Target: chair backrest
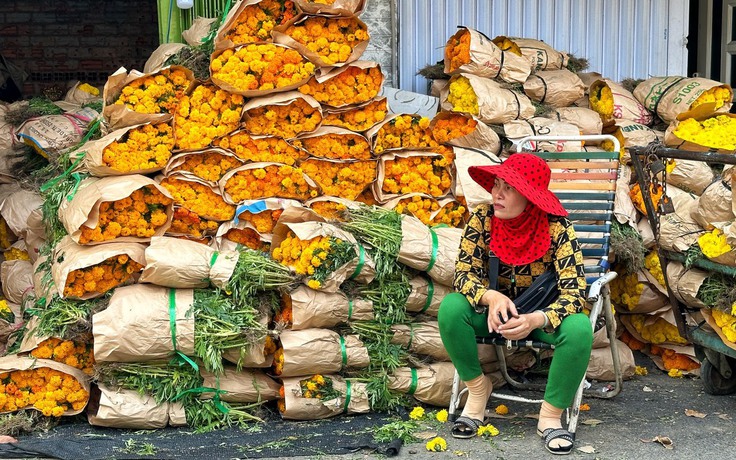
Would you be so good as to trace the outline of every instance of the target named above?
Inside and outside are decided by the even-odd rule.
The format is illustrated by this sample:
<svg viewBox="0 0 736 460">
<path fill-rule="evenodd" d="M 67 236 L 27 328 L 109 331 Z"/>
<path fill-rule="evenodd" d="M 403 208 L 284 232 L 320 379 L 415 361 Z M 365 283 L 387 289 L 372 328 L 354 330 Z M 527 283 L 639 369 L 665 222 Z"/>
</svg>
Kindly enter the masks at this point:
<svg viewBox="0 0 736 460">
<path fill-rule="evenodd" d="M 574 137 L 536 136 L 521 139 L 518 144 L 522 147 L 532 141 L 579 141 L 612 140 L 615 149 L 611 152 L 531 152 L 546 160 L 551 170 L 550 188 L 560 200 L 568 213 L 582 247 L 586 276 L 589 285 L 610 269 L 609 255 L 615 193 L 619 170 L 619 142 L 614 136 L 578 136 Z"/>
</svg>

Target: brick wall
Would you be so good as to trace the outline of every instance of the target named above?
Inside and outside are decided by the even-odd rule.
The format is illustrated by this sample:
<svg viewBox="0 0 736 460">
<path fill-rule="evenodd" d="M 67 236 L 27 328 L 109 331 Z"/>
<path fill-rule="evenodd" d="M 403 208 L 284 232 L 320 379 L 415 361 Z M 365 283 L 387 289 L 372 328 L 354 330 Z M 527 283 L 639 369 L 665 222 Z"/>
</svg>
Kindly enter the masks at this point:
<svg viewBox="0 0 736 460">
<path fill-rule="evenodd" d="M 25 70 L 30 75 L 24 86 L 24 97 L 36 95 L 43 89 L 53 84 L 66 85 L 69 81 L 80 80 L 102 87 L 109 75 L 122 66 L 141 70 L 150 53 L 158 46 L 158 26 L 156 2 L 149 0 L 0 0 L 0 53 L 11 62 Z"/>
</svg>

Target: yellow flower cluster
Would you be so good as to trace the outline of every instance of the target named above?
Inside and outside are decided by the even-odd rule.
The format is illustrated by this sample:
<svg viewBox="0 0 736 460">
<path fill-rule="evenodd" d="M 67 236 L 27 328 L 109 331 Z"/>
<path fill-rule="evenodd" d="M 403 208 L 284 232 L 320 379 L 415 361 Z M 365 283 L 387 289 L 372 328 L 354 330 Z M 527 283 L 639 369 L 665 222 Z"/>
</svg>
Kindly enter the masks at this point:
<svg viewBox="0 0 736 460">
<path fill-rule="evenodd" d="M 263 0 L 255 4 L 245 7 L 233 23 L 231 28 L 225 34 L 225 39 L 231 40 L 236 45 L 258 42 L 271 41 L 271 30 L 277 26 L 287 22 L 297 15 L 297 11 L 293 1 L 289 0 Z"/>
<path fill-rule="evenodd" d="M 665 287 L 666 285 L 664 276 L 658 254 L 656 249 L 651 251 L 646 255 L 645 260 L 645 267 L 654 277 L 660 285 L 660 286 Z"/>
<path fill-rule="evenodd" d="M 467 215 L 467 211 L 466 206 L 458 201 L 453 201 L 446 204 L 440 209 L 438 201 L 434 198 L 416 195 L 400 200 L 394 209 L 397 213 L 406 213 L 412 215 L 420 220 L 426 225 L 434 225 L 443 224 L 455 227 L 459 227 L 463 225 Z M 433 220 L 431 215 L 438 211 Z"/>
<path fill-rule="evenodd" d="M 509 412 L 509 410 L 507 406 L 503 404 L 499 404 L 495 409 L 494 412 L 499 415 L 507 415 Z"/>
<path fill-rule="evenodd" d="M 482 437 L 494 437 L 500 434 L 500 431 L 494 426 L 490 424 L 489 424 L 479 427 L 478 432 L 477 434 Z"/>
<path fill-rule="evenodd" d="M 609 120 L 613 118 L 614 107 L 613 94 L 609 86 L 604 83 L 600 83 L 590 88 L 591 89 L 589 97 L 590 108 L 598 112 L 603 120 Z"/>
<path fill-rule="evenodd" d="M 362 160 L 366 160 L 371 158 L 371 150 L 367 139 L 359 134 L 353 133 L 337 134 L 339 133 L 332 133 L 301 139 L 296 139 L 291 142 L 295 147 L 305 149 L 312 156 L 323 158 L 343 160 L 357 159 Z"/>
<path fill-rule="evenodd" d="M 698 239 L 698 243 L 704 255 L 709 258 L 714 258 L 724 254 L 730 252 L 732 248 L 727 242 L 726 237 L 720 229 L 714 228 L 711 232 L 701 235 Z"/>
<path fill-rule="evenodd" d="M 218 221 L 225 221 L 233 218 L 235 211 L 235 206 L 225 202 L 222 196 L 220 195 L 207 185 L 192 181 L 181 180 L 174 177 L 166 177 L 161 181 L 161 185 L 167 189 L 174 199 L 175 203 L 193 212 L 202 217 Z"/>
<path fill-rule="evenodd" d="M 449 63 L 449 72 L 452 73 L 463 65 L 470 63 L 470 43 L 471 39 L 470 32 L 466 29 L 459 34 L 455 34 L 447 41 L 444 52 L 444 58 L 446 63 Z"/>
<path fill-rule="evenodd" d="M 409 415 L 409 418 L 413 420 L 421 420 L 425 415 L 425 410 L 422 406 L 417 406 L 412 409 L 412 410 Z"/>
<path fill-rule="evenodd" d="M 300 151 L 280 137 L 271 137 L 253 138 L 243 130 L 213 141 L 215 145 L 233 152 L 240 160 L 255 162 L 270 162 L 281 163 L 289 165 L 294 165 L 296 161 L 306 157 L 308 153 Z"/>
<path fill-rule="evenodd" d="M 663 365 L 671 377 L 680 377 L 682 376 L 681 372 L 675 372 L 678 371 L 689 371 L 700 368 L 700 364 L 686 355 L 677 353 L 673 350 L 660 347 L 656 345 L 650 345 L 650 352 L 655 355 L 661 356 Z"/>
<path fill-rule="evenodd" d="M 453 227 L 463 227 L 468 218 L 468 211 L 463 199 L 458 199 L 458 201 L 452 201 L 444 205 L 431 221 L 428 225 L 437 225 L 444 224 Z"/>
<path fill-rule="evenodd" d="M 723 333 L 729 341 L 736 343 L 736 316 L 727 313 L 716 309 L 712 309 L 711 313 L 718 327 L 720 327 Z"/>
<path fill-rule="evenodd" d="M 323 400 L 328 400 L 336 398 L 339 394 L 334 388 L 332 379 L 329 377 L 325 377 L 320 374 L 316 374 L 307 379 L 300 380 L 300 387 L 302 391 L 302 397 L 307 398 L 311 398 Z"/>
<path fill-rule="evenodd" d="M 219 222 L 202 218 L 197 214 L 183 207 L 175 207 L 171 226 L 166 232 L 170 234 L 178 234 L 190 236 L 196 238 L 201 238 L 204 236 L 215 234 L 219 226 Z"/>
<path fill-rule="evenodd" d="M 716 86 L 706 91 L 698 97 L 699 98 L 690 105 L 690 109 L 693 109 L 703 104 L 710 103 L 715 103 L 715 108 L 716 110 L 722 107 L 726 103 L 732 102 L 733 96 L 732 91 L 725 85 L 723 86 Z"/>
<path fill-rule="evenodd" d="M 429 118 L 406 114 L 395 117 L 380 127 L 376 135 L 374 150 L 376 154 L 380 154 L 389 149 L 435 148 L 439 146 L 432 136 L 432 132 L 428 129 L 430 122 Z"/>
<path fill-rule="evenodd" d="M 42 367 L 37 369 L 12 371 L 0 374 L 0 412 L 11 412 L 25 408 L 32 407 L 42 412 L 44 416 L 60 417 L 68 410 L 78 411 L 84 408 L 88 400 L 89 394 L 74 377 L 59 371 Z"/>
<path fill-rule="evenodd" d="M 13 260 L 24 260 L 29 261 L 30 259 L 28 252 L 24 250 L 20 249 L 16 247 L 11 247 L 3 253 L 4 260 L 8 261 Z"/>
<path fill-rule="evenodd" d="M 452 115 L 437 121 L 432 128 L 432 135 L 435 140 L 441 144 L 460 137 L 470 134 L 475 130 L 477 123 L 473 118 L 459 114 L 452 114 Z"/>
<path fill-rule="evenodd" d="M 398 157 L 385 162 L 385 175 L 382 187 L 383 192 L 395 194 L 422 193 L 435 197 L 440 197 L 447 194 L 452 183 L 452 179 L 448 170 L 448 161 L 443 157 L 414 156 L 405 158 Z"/>
<path fill-rule="evenodd" d="M 258 250 L 267 251 L 270 246 L 268 243 L 262 242 L 258 234 L 253 229 L 249 228 L 240 229 L 234 228 L 228 230 L 224 237 L 229 240 L 254 250 Z"/>
<path fill-rule="evenodd" d="M 242 163 L 235 158 L 229 155 L 224 155 L 214 151 L 187 155 L 186 160 L 180 165 L 172 169 L 172 171 L 187 171 L 192 173 L 202 179 L 213 182 L 217 182 L 230 170 L 242 165 Z"/>
<path fill-rule="evenodd" d="M 354 201 L 360 202 L 370 206 L 377 205 L 377 202 L 372 189 L 367 187 Z"/>
<path fill-rule="evenodd" d="M 688 343 L 686 339 L 681 337 L 676 326 L 662 318 L 658 318 L 651 324 L 645 324 L 648 316 L 637 314 L 630 316 L 632 325 L 639 334 L 641 338 L 650 343 L 657 344 L 667 343 L 680 344 L 684 345 Z"/>
<path fill-rule="evenodd" d="M 135 112 L 152 114 L 161 113 L 174 113 L 177 107 L 179 98 L 183 97 L 190 82 L 183 70 L 179 69 L 164 69 L 154 75 L 139 78 L 129 83 L 123 87 L 120 95 L 113 104 L 124 105 Z"/>
<path fill-rule="evenodd" d="M 31 356 L 41 359 L 50 359 L 76 368 L 82 370 L 85 374 L 92 375 L 94 370 L 93 367 L 95 363 L 93 355 L 93 348 L 91 343 L 85 343 L 80 341 L 62 340 L 58 338 L 52 337 L 43 341 L 35 348 L 30 352 Z"/>
<path fill-rule="evenodd" d="M 312 106 L 303 99 L 297 98 L 285 105 L 268 105 L 248 110 L 245 125 L 246 130 L 253 135 L 270 135 L 285 138 L 293 138 L 300 133 L 313 131 L 321 124 L 322 116 L 320 109 Z"/>
<path fill-rule="evenodd" d="M 436 437 L 429 440 L 426 444 L 426 450 L 432 452 L 442 452 L 446 451 L 447 447 L 447 443 L 445 439 L 441 437 Z"/>
<path fill-rule="evenodd" d="M 519 56 L 522 56 L 521 48 L 514 42 L 506 37 L 500 36 L 493 39 L 492 41 L 497 47 L 503 51 L 509 51 Z"/>
<path fill-rule="evenodd" d="M 109 258 L 97 264 L 87 267 L 74 270 L 69 273 L 66 280 L 64 290 L 64 297 L 80 298 L 89 294 L 101 294 L 128 281 L 133 274 L 139 272 L 143 269 L 143 265 L 131 259 L 125 254 L 121 254 Z"/>
<path fill-rule="evenodd" d="M 366 131 L 374 125 L 384 120 L 388 111 L 387 99 L 383 98 L 371 102 L 371 103 L 348 110 L 343 110 L 335 112 L 325 112 L 323 120 L 323 125 L 328 126 L 336 126 L 341 127 L 358 132 Z"/>
<path fill-rule="evenodd" d="M 478 98 L 469 80 L 465 76 L 460 76 L 453 79 L 449 85 L 449 90 L 447 100 L 452 106 L 452 111 L 459 112 L 463 112 L 475 115 L 479 114 Z"/>
<path fill-rule="evenodd" d="M 332 65 L 346 62 L 350 57 L 355 46 L 360 43 L 369 40 L 369 35 L 366 27 L 353 17 L 335 17 L 311 16 L 303 22 L 289 26 L 284 33 L 305 46 L 312 52 L 318 54 L 325 65 Z"/>
<path fill-rule="evenodd" d="M 179 107 L 176 112 L 175 123 L 176 148 L 186 150 L 205 148 L 216 138 L 227 134 L 235 130 L 239 124 L 244 98 L 240 95 L 231 93 L 209 85 L 198 85 L 190 95 L 182 96 Z"/>
<path fill-rule="evenodd" d="M 300 164 L 303 171 L 321 187 L 323 194 L 353 200 L 363 192 L 376 178 L 376 161 L 362 160 L 350 162 L 336 162 L 314 159 L 308 159 Z"/>
<path fill-rule="evenodd" d="M 99 210 L 99 216 L 97 225 L 94 229 L 84 225 L 78 242 L 83 245 L 92 242 L 99 242 L 113 240 L 119 237 L 129 237 L 148 238 L 154 235 L 157 229 L 168 223 L 168 217 L 166 213 L 166 207 L 171 205 L 172 201 L 153 186 L 145 186 L 133 192 L 129 197 L 110 202 L 101 202 Z"/>
<path fill-rule="evenodd" d="M 681 122 L 673 132 L 678 137 L 683 140 L 707 147 L 728 150 L 736 150 L 736 118 L 725 115 L 719 115 L 715 117 L 711 117 L 700 122 L 693 118 L 689 118 Z"/>
<path fill-rule="evenodd" d="M 383 82 L 383 74 L 378 66 L 364 69 L 357 66 L 349 66 L 346 70 L 327 80 L 319 82 L 313 77 L 305 84 L 299 87 L 299 91 L 313 97 L 322 104 L 333 106 L 339 106 L 359 104 L 369 101 L 377 96 Z"/>
<path fill-rule="evenodd" d="M 239 214 L 238 219 L 251 223 L 258 232 L 262 234 L 268 234 L 272 233 L 275 225 L 283 212 L 283 209 L 274 209 L 270 210 L 265 210 L 254 214 L 249 211 L 244 211 Z"/>
<path fill-rule="evenodd" d="M 294 269 L 297 274 L 313 276 L 315 272 L 325 261 L 329 257 L 333 242 L 341 243 L 341 240 L 325 236 L 320 236 L 307 240 L 303 240 L 297 237 L 294 233 L 290 231 L 285 239 L 281 241 L 279 247 L 273 249 L 272 256 L 274 259 L 284 265 Z M 313 289 L 318 289 L 322 286 L 320 281 L 313 279 L 308 282 L 308 286 Z"/>
<path fill-rule="evenodd" d="M 619 160 L 623 161 L 626 153 L 626 142 L 621 129 L 617 127 L 612 134 L 619 142 L 620 147 L 619 152 Z M 610 152 L 614 152 L 614 144 L 612 140 L 607 139 L 601 142 L 600 147 L 604 150 Z M 672 172 L 669 169 L 668 172 Z"/>
<path fill-rule="evenodd" d="M 278 376 L 282 374 L 285 360 L 283 346 L 279 346 L 274 353 L 273 366 L 273 374 Z M 279 395 L 281 399 L 279 401 L 279 409 L 281 412 L 285 412 L 284 387 L 282 386 L 279 391 Z"/>
<path fill-rule="evenodd" d="M 0 319 L 7 321 L 9 323 L 14 323 L 15 316 L 13 312 L 10 308 L 6 299 L 3 299 L 0 295 Z"/>
<path fill-rule="evenodd" d="M 105 165 L 117 171 L 125 173 L 156 168 L 163 168 L 170 158 L 174 143 L 172 127 L 167 123 L 147 124 L 130 130 L 121 138 L 105 147 L 102 153 L 102 160 Z"/>
<path fill-rule="evenodd" d="M 287 165 L 270 165 L 263 168 L 241 170 L 229 178 L 225 185 L 225 190 L 230 196 L 233 202 L 242 202 L 248 200 L 270 197 L 289 198 L 300 200 L 316 197 L 319 193 L 306 182 L 302 169 Z"/>
<path fill-rule="evenodd" d="M 614 279 L 611 283 L 611 296 L 613 303 L 617 306 L 623 305 L 630 311 L 634 309 L 638 305 L 641 294 L 644 289 L 644 284 L 639 283 L 637 273 L 626 273 L 619 270 L 619 276 Z"/>
<path fill-rule="evenodd" d="M 0 249 L 5 249 L 9 248 L 12 244 L 10 240 L 13 235 L 12 231 L 9 228 L 7 223 L 4 218 L 0 215 Z"/>
<path fill-rule="evenodd" d="M 267 91 L 299 84 L 312 76 L 316 67 L 295 50 L 274 44 L 267 44 L 250 44 L 234 49 L 227 49 L 212 59 L 210 66 L 213 80 L 224 83 L 242 92 L 251 91 Z"/>
<path fill-rule="evenodd" d="M 343 220 L 342 213 L 346 208 L 344 204 L 332 201 L 317 201 L 310 204 L 309 207 L 318 214 L 323 217 L 327 219 L 334 220 Z"/>
<path fill-rule="evenodd" d="M 98 96 L 100 95 L 100 91 L 98 88 L 91 85 L 87 83 L 82 83 L 76 88 L 78 89 L 92 95 L 93 96 Z"/>
</svg>

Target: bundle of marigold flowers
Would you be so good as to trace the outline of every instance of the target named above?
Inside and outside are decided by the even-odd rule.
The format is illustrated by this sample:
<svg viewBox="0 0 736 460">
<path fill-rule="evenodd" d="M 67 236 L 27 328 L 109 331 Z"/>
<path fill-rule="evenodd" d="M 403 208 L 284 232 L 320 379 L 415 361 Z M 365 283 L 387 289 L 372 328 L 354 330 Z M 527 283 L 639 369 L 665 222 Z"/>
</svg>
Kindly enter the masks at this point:
<svg viewBox="0 0 736 460">
<path fill-rule="evenodd" d="M 470 55 L 470 46 L 471 38 L 469 30 L 465 28 L 465 30 L 451 37 L 447 42 L 445 46 L 444 52 L 445 68 L 452 72 L 460 68 L 461 66 L 469 63 L 471 58 Z"/>
<path fill-rule="evenodd" d="M 161 169 L 171 157 L 171 153 L 174 147 L 173 130 L 169 123 L 158 123 L 145 125 L 131 129 L 119 139 L 107 145 L 102 152 L 102 161 L 104 165 L 122 173 Z"/>
<path fill-rule="evenodd" d="M 323 126 L 335 126 L 345 128 L 357 132 L 362 132 L 367 130 L 376 124 L 382 122 L 385 118 L 388 111 L 387 100 L 385 97 L 379 97 L 372 101 L 363 105 L 357 107 L 337 110 L 325 110 L 323 114 Z"/>
<path fill-rule="evenodd" d="M 231 175 L 222 178 L 225 182 L 224 189 L 229 196 L 231 202 L 238 203 L 249 200 L 271 197 L 288 198 L 300 200 L 304 200 L 318 195 L 318 191 L 310 179 L 306 178 L 302 169 L 286 165 L 270 164 L 265 166 L 249 168 L 246 166 Z"/>
<path fill-rule="evenodd" d="M 446 195 L 450 188 L 452 181 L 448 167 L 448 162 L 443 156 L 410 155 L 412 156 L 396 156 L 382 162 L 384 179 L 381 188 L 384 193 L 395 194 L 422 193 L 435 197 L 440 197 Z"/>
<path fill-rule="evenodd" d="M 268 234 L 272 233 L 275 225 L 284 210 L 282 207 L 278 209 L 267 209 L 254 213 L 248 210 L 244 210 L 237 215 L 237 219 L 250 223 L 260 234 Z"/>
<path fill-rule="evenodd" d="M 304 204 L 321 216 L 329 220 L 343 220 L 342 214 L 348 207 L 339 198 L 319 197 Z"/>
<path fill-rule="evenodd" d="M 190 80 L 183 69 L 176 67 L 160 70 L 155 74 L 139 78 L 129 83 L 123 87 L 119 96 L 114 102 L 115 105 L 124 105 L 131 110 L 141 113 L 153 114 L 162 113 L 174 113 L 177 108 L 179 99 L 183 96 L 190 84 Z"/>
<path fill-rule="evenodd" d="M 95 362 L 92 351 L 92 345 L 81 341 L 63 340 L 55 337 L 51 337 L 43 341 L 39 344 L 31 351 L 30 355 L 35 358 L 44 359 L 50 359 L 76 368 L 81 370 L 88 375 L 92 375 Z"/>
<path fill-rule="evenodd" d="M 292 89 L 303 83 L 314 74 L 315 66 L 305 58 L 296 50 L 272 43 L 266 44 L 249 44 L 233 49 L 227 49 L 220 53 L 213 56 L 210 65 L 212 82 L 227 90 L 250 96 L 267 91 Z"/>
<path fill-rule="evenodd" d="M 467 215 L 467 207 L 459 201 L 454 199 L 438 201 L 437 199 L 419 194 L 413 194 L 413 196 L 401 199 L 392 207 L 395 211 L 401 214 L 410 214 L 417 218 L 426 225 L 437 225 L 442 224 L 454 227 L 459 227 L 463 225 Z"/>
<path fill-rule="evenodd" d="M 0 373 L 0 412 L 13 412 L 20 409 L 33 408 L 41 412 L 48 417 L 59 417 L 68 412 L 79 412 L 86 406 L 90 394 L 74 376 L 46 366 L 44 362 L 38 361 L 33 369 L 21 370 Z M 14 361 L 13 357 L 8 357 L 8 363 Z"/>
<path fill-rule="evenodd" d="M 318 103 L 308 96 L 302 95 L 289 99 L 291 93 L 287 93 L 283 102 L 276 104 L 261 105 L 253 108 L 245 107 L 244 112 L 244 128 L 253 135 L 271 135 L 287 139 L 295 137 L 299 134 L 313 131 L 319 127 L 322 121 L 322 114 Z"/>
<path fill-rule="evenodd" d="M 428 129 L 430 122 L 429 118 L 416 115 L 402 114 L 394 117 L 384 123 L 375 131 L 371 129 L 369 137 L 376 136 L 373 142 L 374 152 L 378 155 L 389 149 L 411 149 L 434 148 L 438 147 L 437 142 L 433 139 L 431 131 Z"/>
<path fill-rule="evenodd" d="M 289 21 L 298 14 L 293 1 L 289 0 L 262 0 L 256 3 L 245 6 L 230 24 L 225 26 L 227 29 L 224 34 L 224 39 L 229 40 L 236 45 L 271 41 L 271 32 L 273 28 Z"/>
<path fill-rule="evenodd" d="M 235 206 L 226 202 L 212 187 L 194 180 L 184 180 L 182 176 L 170 176 L 162 179 L 160 184 L 167 189 L 173 198 L 175 203 L 195 213 L 201 217 L 217 221 L 225 221 L 233 218 L 235 211 Z"/>
<path fill-rule="evenodd" d="M 111 289 L 127 282 L 134 274 L 139 272 L 143 269 L 143 265 L 133 260 L 127 254 L 121 254 L 109 258 L 97 264 L 87 267 L 74 270 L 70 272 L 67 276 L 63 292 L 65 297 L 69 297 L 80 298 L 103 294 Z"/>
<path fill-rule="evenodd" d="M 238 131 L 227 136 L 215 140 L 213 144 L 236 154 L 236 156 L 242 160 L 252 162 L 267 162 L 280 163 L 288 165 L 293 165 L 299 160 L 307 157 L 308 153 L 298 149 L 293 146 L 280 137 L 269 136 L 257 137 L 251 137 L 246 131 Z"/>
<path fill-rule="evenodd" d="M 343 162 L 313 159 L 309 159 L 301 163 L 302 170 L 321 187 L 323 194 L 353 200 L 359 196 L 376 178 L 376 162 L 371 160 L 363 160 Z"/>
<path fill-rule="evenodd" d="M 195 88 L 193 92 L 180 98 L 180 104 L 175 114 L 175 125 L 176 148 L 182 150 L 200 149 L 209 146 L 215 138 L 223 136 L 235 130 L 238 126 L 244 101 L 243 96 L 231 93 L 210 85 L 201 84 Z"/>
<path fill-rule="evenodd" d="M 229 171 L 242 165 L 242 162 L 236 157 L 231 154 L 227 154 L 213 149 L 202 152 L 190 153 L 181 154 L 171 160 L 164 173 L 168 175 L 173 172 L 180 171 L 190 172 L 197 177 L 209 182 L 217 182 Z"/>
<path fill-rule="evenodd" d="M 295 270 L 298 275 L 305 275 L 311 278 L 307 284 L 311 289 L 320 289 L 326 278 L 338 268 L 355 259 L 357 255 L 355 247 L 352 243 L 330 236 L 321 236 L 306 240 L 300 240 L 292 230 L 280 243 L 278 247 L 272 249 L 272 257 L 277 261 Z"/>
<path fill-rule="evenodd" d="M 658 254 L 657 250 L 652 250 L 646 255 L 644 264 L 645 268 L 652 274 L 657 281 L 662 287 L 666 286 L 665 280 L 661 265 Z"/>
<path fill-rule="evenodd" d="M 665 319 L 661 317 L 652 318 L 641 314 L 635 314 L 627 318 L 640 337 L 646 342 L 654 344 L 670 343 L 673 344 L 685 345 L 689 343 L 685 338 L 681 337 L 676 326 Z"/>
<path fill-rule="evenodd" d="M 196 238 L 200 238 L 204 236 L 214 235 L 219 227 L 219 222 L 202 218 L 198 214 L 180 206 L 175 206 L 171 227 L 167 230 L 167 234 L 184 235 Z"/>
<path fill-rule="evenodd" d="M 337 128 L 321 128 L 320 130 L 310 135 L 292 140 L 291 143 L 296 147 L 304 149 L 311 155 L 315 157 L 340 160 L 366 160 L 372 158 L 370 146 L 367 139 L 361 135 L 350 131 Z"/>
<path fill-rule="evenodd" d="M 245 228 L 230 228 L 222 237 L 237 244 L 249 249 L 266 252 L 270 250 L 270 245 L 267 243 L 262 241 L 261 235 L 255 230 L 246 226 Z"/>
<path fill-rule="evenodd" d="M 627 119 L 645 125 L 650 125 L 653 119 L 652 115 L 633 95 L 633 94 L 622 86 L 608 79 L 602 79 L 594 82 L 590 85 L 589 92 L 589 107 L 599 113 L 603 121 L 609 121 L 613 119 Z"/>
<path fill-rule="evenodd" d="M 688 118 L 678 123 L 672 133 L 682 140 L 694 143 L 705 147 L 732 151 L 736 150 L 736 118 L 725 115 L 720 115 L 700 121 L 693 118 Z"/>
<path fill-rule="evenodd" d="M 299 380 L 303 398 L 314 398 L 322 400 L 329 400 L 337 398 L 341 396 L 340 392 L 339 392 L 333 388 L 333 382 L 331 378 L 322 376 L 321 374 L 316 374 L 307 379 Z"/>
<path fill-rule="evenodd" d="M 302 19 L 277 29 L 273 36 L 275 41 L 289 44 L 292 40 L 303 47 L 305 53 L 321 66 L 333 66 L 348 62 L 354 54 L 354 49 L 360 44 L 368 41 L 370 37 L 368 33 L 366 25 L 354 17 L 341 17 L 307 16 Z"/>
<path fill-rule="evenodd" d="M 305 84 L 297 88 L 301 93 L 312 96 L 321 103 L 334 107 L 339 107 L 364 103 L 374 99 L 380 91 L 383 81 L 383 75 L 377 63 L 362 61 L 357 61 L 331 72 L 319 78 L 313 77 Z"/>
<path fill-rule="evenodd" d="M 656 111 L 657 115 L 667 124 L 689 116 L 701 116 L 705 114 L 720 112 L 727 112 L 732 105 L 733 93 L 730 86 L 717 81 L 698 77 L 690 78 L 679 76 L 670 76 L 666 77 L 653 77 L 639 83 L 633 91 L 634 96 L 651 111 Z"/>
<path fill-rule="evenodd" d="M 472 133 L 476 128 L 478 122 L 471 117 L 458 113 L 444 116 L 436 120 L 431 126 L 431 133 L 436 142 L 440 144 L 447 143 L 452 140 Z"/>
<path fill-rule="evenodd" d="M 678 353 L 671 349 L 660 347 L 656 345 L 651 345 L 650 352 L 661 357 L 665 370 L 670 371 L 674 370 L 688 372 L 700 368 L 700 364 L 685 354 Z M 675 373 L 670 372 L 670 376 L 682 376 Z"/>
<path fill-rule="evenodd" d="M 632 186 L 629 193 L 630 198 L 635 206 L 642 214 L 646 215 L 647 212 L 640 186 L 638 182 Z M 664 193 L 664 187 L 660 184 L 655 184 L 653 181 L 650 185 L 650 197 L 656 213 L 660 201 Z"/>
<path fill-rule="evenodd" d="M 639 303 L 639 300 L 644 289 L 644 284 L 640 282 L 636 273 L 621 273 L 616 279 L 611 282 L 611 294 L 613 303 L 617 306 L 625 306 L 629 311 L 633 311 Z"/>
<path fill-rule="evenodd" d="M 11 246 L 10 248 L 3 252 L 3 257 L 5 261 L 16 260 L 24 260 L 29 261 L 30 257 L 27 251 L 15 246 Z"/>
<path fill-rule="evenodd" d="M 453 111 L 468 113 L 474 115 L 479 115 L 479 106 L 477 96 L 468 78 L 462 75 L 451 79 L 449 86 L 449 92 L 447 98 L 448 103 L 451 105 Z"/>
<path fill-rule="evenodd" d="M 97 225 L 94 229 L 82 224 L 79 243 L 84 244 L 114 240 L 119 237 L 131 237 L 148 238 L 154 235 L 158 229 L 168 223 L 167 207 L 171 205 L 172 200 L 166 196 L 153 186 L 145 186 L 136 190 L 129 196 L 119 200 L 102 202 L 99 207 L 99 215 Z"/>
<path fill-rule="evenodd" d="M 725 337 L 731 342 L 736 343 L 736 316 L 727 312 L 722 311 L 715 308 L 711 310 L 711 315 Z"/>
<path fill-rule="evenodd" d="M 715 227 L 711 232 L 705 233 L 698 238 L 698 244 L 703 254 L 710 259 L 712 259 L 732 251 L 732 248 L 727 241 L 726 236 L 723 231 Z"/>
</svg>

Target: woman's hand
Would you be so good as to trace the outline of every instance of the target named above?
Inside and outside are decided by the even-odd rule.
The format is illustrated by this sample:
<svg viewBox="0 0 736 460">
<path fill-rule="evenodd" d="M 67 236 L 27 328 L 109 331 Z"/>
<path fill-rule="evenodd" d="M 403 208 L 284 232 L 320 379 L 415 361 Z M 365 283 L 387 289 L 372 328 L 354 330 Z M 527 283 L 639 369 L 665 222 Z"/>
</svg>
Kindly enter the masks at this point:
<svg viewBox="0 0 736 460">
<path fill-rule="evenodd" d="M 490 332 L 500 332 L 499 327 L 511 318 L 519 316 L 517 310 L 513 302 L 506 296 L 498 291 L 488 290 L 481 298 L 480 303 L 488 306 L 488 327 Z"/>
<path fill-rule="evenodd" d="M 526 337 L 535 329 L 543 327 L 546 322 L 546 318 L 544 313 L 540 311 L 536 311 L 531 313 L 519 315 L 510 319 L 499 327 L 498 332 L 505 338 L 511 340 L 518 340 Z"/>
</svg>

